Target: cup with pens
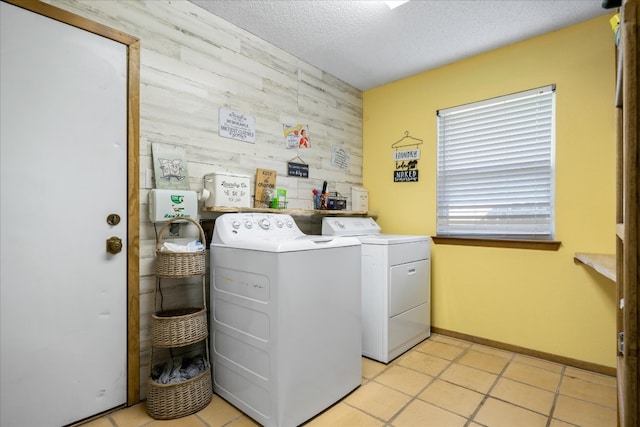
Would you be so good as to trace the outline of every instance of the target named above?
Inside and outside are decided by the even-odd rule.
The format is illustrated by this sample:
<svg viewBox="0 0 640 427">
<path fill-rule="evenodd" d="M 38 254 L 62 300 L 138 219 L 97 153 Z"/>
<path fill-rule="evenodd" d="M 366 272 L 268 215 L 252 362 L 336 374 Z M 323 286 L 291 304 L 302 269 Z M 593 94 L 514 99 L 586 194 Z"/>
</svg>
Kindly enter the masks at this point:
<svg viewBox="0 0 640 427">
<path fill-rule="evenodd" d="M 327 187 L 327 181 L 324 181 L 322 190 L 321 192 L 316 189 L 313 190 L 314 200 L 314 209 L 327 209 L 328 198 Z"/>
</svg>

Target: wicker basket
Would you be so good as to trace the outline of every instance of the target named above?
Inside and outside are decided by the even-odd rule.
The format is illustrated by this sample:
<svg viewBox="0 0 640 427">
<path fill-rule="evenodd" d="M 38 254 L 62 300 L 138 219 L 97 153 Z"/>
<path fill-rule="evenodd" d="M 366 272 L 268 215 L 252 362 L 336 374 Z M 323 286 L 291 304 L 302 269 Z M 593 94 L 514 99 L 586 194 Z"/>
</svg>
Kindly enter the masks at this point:
<svg viewBox="0 0 640 427">
<path fill-rule="evenodd" d="M 161 384 L 149 378 L 147 382 L 147 411 L 150 416 L 156 419 L 174 419 L 190 415 L 202 409 L 208 405 L 212 397 L 212 391 L 211 368 L 207 367 L 205 371 L 195 377 L 185 381 L 169 384 Z"/>
<path fill-rule="evenodd" d="M 156 347 L 180 347 L 192 344 L 201 341 L 208 336 L 207 312 L 206 308 L 196 308 L 194 307 L 160 311 L 152 314 L 152 345 Z"/>
<path fill-rule="evenodd" d="M 197 252 L 169 252 L 160 250 L 163 244 L 163 235 L 167 227 L 172 223 L 178 221 L 189 221 L 198 227 L 200 235 L 200 240 L 204 246 L 206 241 L 204 231 L 198 222 L 190 218 L 175 218 L 165 223 L 160 230 L 158 234 L 158 240 L 156 248 L 156 276 L 170 278 L 182 278 L 200 275 L 204 275 L 206 271 L 206 251 L 204 250 Z"/>
</svg>

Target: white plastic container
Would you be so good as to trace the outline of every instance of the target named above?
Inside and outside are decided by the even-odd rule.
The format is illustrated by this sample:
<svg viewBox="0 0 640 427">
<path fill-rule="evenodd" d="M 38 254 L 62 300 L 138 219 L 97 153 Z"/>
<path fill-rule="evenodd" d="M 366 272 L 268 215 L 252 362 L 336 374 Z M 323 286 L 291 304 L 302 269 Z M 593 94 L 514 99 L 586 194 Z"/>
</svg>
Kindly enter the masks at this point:
<svg viewBox="0 0 640 427">
<path fill-rule="evenodd" d="M 351 187 L 352 211 L 358 212 L 362 212 L 366 213 L 368 210 L 368 190 L 360 187 Z"/>
<path fill-rule="evenodd" d="M 151 222 L 163 222 L 172 220 L 176 218 L 190 218 L 194 220 L 198 220 L 198 204 L 196 191 L 160 189 L 152 189 L 149 193 L 148 206 L 149 204 L 149 218 Z"/>
<path fill-rule="evenodd" d="M 215 172 L 204 176 L 204 188 L 210 192 L 210 196 L 205 201 L 205 207 L 251 207 L 250 177 L 245 175 L 219 172 Z"/>
</svg>

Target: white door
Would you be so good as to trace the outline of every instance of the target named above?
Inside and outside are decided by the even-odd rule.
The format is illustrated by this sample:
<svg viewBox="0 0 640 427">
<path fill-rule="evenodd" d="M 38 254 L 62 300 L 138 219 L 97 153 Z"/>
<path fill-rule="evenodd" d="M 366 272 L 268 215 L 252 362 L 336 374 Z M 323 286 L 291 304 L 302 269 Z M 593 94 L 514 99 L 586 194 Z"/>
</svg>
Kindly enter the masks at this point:
<svg viewBox="0 0 640 427">
<path fill-rule="evenodd" d="M 0 426 L 9 427 L 65 425 L 126 403 L 126 339 L 127 121 L 127 51 L 124 45 L 11 5 L 0 2 L 0 139 L 1 183 L 0 203 L 1 271 L 0 294 Z M 123 250 L 115 255 L 106 252 L 106 241 L 111 235 L 123 240 Z M 109 225 L 106 217 L 112 213 L 120 216 L 119 225 Z"/>
</svg>

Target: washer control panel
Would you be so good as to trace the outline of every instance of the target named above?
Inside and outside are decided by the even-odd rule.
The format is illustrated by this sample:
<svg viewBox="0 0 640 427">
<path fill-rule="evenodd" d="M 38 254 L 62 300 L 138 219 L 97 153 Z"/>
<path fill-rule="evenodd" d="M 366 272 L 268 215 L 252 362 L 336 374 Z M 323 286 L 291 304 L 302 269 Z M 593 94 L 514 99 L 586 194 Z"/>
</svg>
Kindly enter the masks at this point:
<svg viewBox="0 0 640 427">
<path fill-rule="evenodd" d="M 261 239 L 295 238 L 304 235 L 290 215 L 286 214 L 256 213 L 230 213 L 219 216 L 215 222 L 213 242 L 218 243 L 227 243 L 232 241 Z"/>
</svg>

